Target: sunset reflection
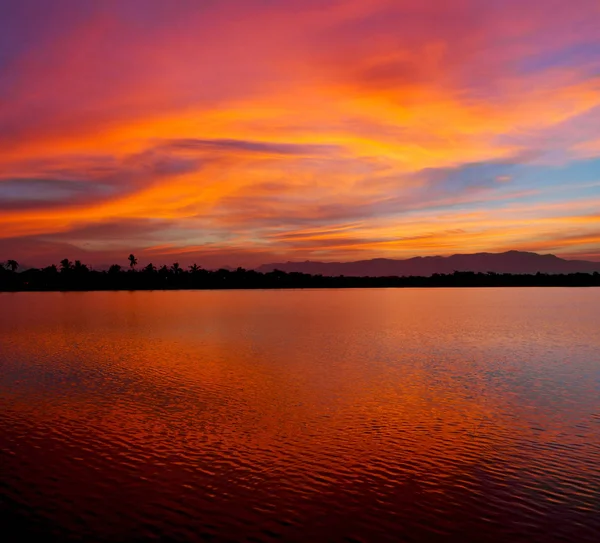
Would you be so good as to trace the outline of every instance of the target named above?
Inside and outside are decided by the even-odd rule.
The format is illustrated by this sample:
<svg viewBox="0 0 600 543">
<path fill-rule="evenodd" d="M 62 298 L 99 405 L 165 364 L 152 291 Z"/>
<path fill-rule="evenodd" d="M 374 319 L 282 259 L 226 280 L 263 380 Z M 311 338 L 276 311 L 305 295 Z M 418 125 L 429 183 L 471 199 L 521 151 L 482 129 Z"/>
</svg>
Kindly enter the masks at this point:
<svg viewBox="0 0 600 543">
<path fill-rule="evenodd" d="M 207 523 L 220 533 L 251 533 L 259 524 L 284 537 L 299 523 L 319 535 L 318 512 L 326 510 L 334 527 L 337 514 L 346 518 L 340 532 L 361 536 L 374 521 L 381 539 L 400 517 L 408 533 L 454 533 L 465 523 L 490 518 L 482 533 L 499 534 L 525 520 L 538 528 L 554 515 L 589 515 L 594 508 L 598 438 L 594 387 L 589 381 L 600 339 L 593 324 L 599 301 L 584 290 L 572 291 L 579 304 L 569 306 L 564 289 L 543 300 L 539 290 L 458 290 L 123 293 L 30 294 L 30 305 L 17 304 L 15 296 L 1 295 L 6 310 L 0 318 L 3 458 L 20 479 L 7 478 L 15 498 L 46 511 L 46 496 L 55 495 L 59 501 L 76 499 L 85 523 L 104 534 L 118 534 L 143 520 L 151 531 L 162 531 L 168 518 L 152 519 L 156 507 L 174 508 L 172 520 L 189 531 Z M 58 525 L 63 534 L 73 529 L 66 517 Z M 37 495 L 21 487 L 19 480 L 29 481 Z M 517 496 L 520 501 L 508 511 L 503 504 Z M 60 483 L 43 466 L 52 464 Z M 407 516 L 415 503 L 424 508 Z"/>
</svg>

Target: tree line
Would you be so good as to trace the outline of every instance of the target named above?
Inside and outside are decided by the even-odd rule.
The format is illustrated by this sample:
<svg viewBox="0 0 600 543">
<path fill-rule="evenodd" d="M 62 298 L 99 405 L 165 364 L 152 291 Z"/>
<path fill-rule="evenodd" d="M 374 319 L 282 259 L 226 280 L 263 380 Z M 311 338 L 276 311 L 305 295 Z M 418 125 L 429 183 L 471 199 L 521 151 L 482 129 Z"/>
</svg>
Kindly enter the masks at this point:
<svg viewBox="0 0 600 543">
<path fill-rule="evenodd" d="M 450 287 L 517 287 L 600 286 L 600 273 L 546 274 L 542 273 L 530 274 L 481 273 L 458 271 L 451 274 L 435 274 L 429 276 L 358 277 L 313 275 L 295 272 L 289 273 L 277 270 L 265 274 L 245 268 L 209 270 L 193 264 L 184 269 L 176 261 L 170 266 L 165 265 L 158 267 L 150 264 L 138 270 L 138 259 L 132 253 L 128 258 L 129 265 L 124 267 L 117 263 L 102 271 L 95 270 L 78 260 L 63 259 L 56 265 L 19 271 L 19 263 L 10 259 L 0 266 L 0 291 L 59 291 L 82 290 L 152 290 L 175 289 L 246 289 L 323 288 Z"/>
</svg>

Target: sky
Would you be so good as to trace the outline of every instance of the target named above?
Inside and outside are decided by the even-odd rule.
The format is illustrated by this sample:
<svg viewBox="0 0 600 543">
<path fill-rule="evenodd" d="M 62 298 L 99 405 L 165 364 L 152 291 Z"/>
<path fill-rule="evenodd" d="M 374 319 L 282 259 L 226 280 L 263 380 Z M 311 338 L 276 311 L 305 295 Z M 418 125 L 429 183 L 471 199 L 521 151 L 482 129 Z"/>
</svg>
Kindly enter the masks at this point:
<svg viewBox="0 0 600 543">
<path fill-rule="evenodd" d="M 125 265 L 132 251 L 141 264 L 196 263 L 205 267 L 254 265 L 291 260 L 341 261 L 513 250 L 553 253 L 566 258 L 600 260 L 600 8 L 599 0 L 192 0 L 0 0 L 0 257 L 41 267 L 68 257 L 98 266 L 116 262 Z"/>
</svg>

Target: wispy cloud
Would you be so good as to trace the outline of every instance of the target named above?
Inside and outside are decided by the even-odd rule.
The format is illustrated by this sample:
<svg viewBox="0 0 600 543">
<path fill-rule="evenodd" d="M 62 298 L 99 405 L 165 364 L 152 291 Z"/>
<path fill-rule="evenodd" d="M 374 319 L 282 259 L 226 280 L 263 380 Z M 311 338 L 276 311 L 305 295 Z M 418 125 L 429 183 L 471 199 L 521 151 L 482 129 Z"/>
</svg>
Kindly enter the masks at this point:
<svg viewBox="0 0 600 543">
<path fill-rule="evenodd" d="M 558 253 L 595 255 L 599 253 L 591 202 L 600 200 L 600 148 L 597 131 L 600 112 L 600 5 L 594 0 L 578 0 L 577 7 L 555 0 L 487 2 L 471 0 L 430 3 L 413 0 L 323 0 L 188 2 L 141 1 L 92 3 L 61 0 L 48 7 L 32 0 L 0 5 L 0 249 L 9 257 L 37 262 L 71 249 L 98 263 L 133 250 L 159 258 L 205 259 L 234 265 L 281 257 L 349 259 L 359 256 L 400 256 L 513 248 L 553 250 Z"/>
</svg>

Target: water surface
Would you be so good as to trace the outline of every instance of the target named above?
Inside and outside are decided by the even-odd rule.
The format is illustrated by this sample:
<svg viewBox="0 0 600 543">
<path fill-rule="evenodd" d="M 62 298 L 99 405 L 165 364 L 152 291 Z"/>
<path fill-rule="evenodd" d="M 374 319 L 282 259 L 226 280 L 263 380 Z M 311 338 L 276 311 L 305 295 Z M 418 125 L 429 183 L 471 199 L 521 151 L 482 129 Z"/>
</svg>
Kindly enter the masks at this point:
<svg viewBox="0 0 600 543">
<path fill-rule="evenodd" d="M 0 517 L 4 540 L 73 541 L 384 541 L 595 542 L 600 540 L 600 289 L 519 289 L 383 290 L 42 293 L 0 294 Z"/>
</svg>

